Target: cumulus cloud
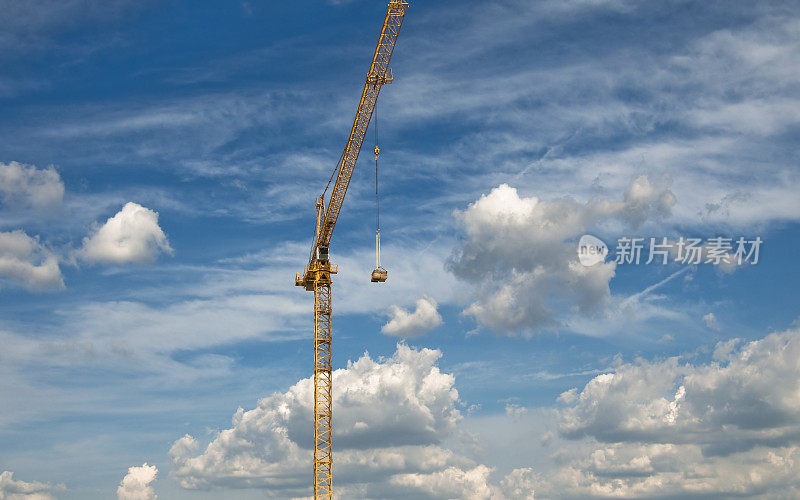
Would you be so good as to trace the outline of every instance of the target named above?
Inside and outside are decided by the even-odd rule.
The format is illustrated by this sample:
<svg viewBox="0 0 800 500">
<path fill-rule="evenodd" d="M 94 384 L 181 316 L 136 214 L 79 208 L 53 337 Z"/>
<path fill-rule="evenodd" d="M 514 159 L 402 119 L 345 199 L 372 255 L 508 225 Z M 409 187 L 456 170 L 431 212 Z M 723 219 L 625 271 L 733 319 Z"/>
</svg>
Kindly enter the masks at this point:
<svg viewBox="0 0 800 500">
<path fill-rule="evenodd" d="M 17 230 L 12 232 L 0 232 L 0 278 L 22 286 L 30 290 L 38 291 L 63 288 L 64 284 L 57 257 L 40 243 L 37 238 L 30 237 L 22 231 Z"/>
<path fill-rule="evenodd" d="M 492 489 L 487 482 L 491 469 L 482 464 L 469 470 L 465 470 L 455 467 L 449 467 L 443 470 L 425 474 L 416 473 L 410 474 L 400 474 L 391 478 L 390 482 L 398 493 L 416 497 L 418 495 L 430 498 L 445 498 L 449 499 L 462 498 L 492 498 Z"/>
<path fill-rule="evenodd" d="M 118 500 L 157 500 L 158 496 L 156 495 L 152 485 L 158 475 L 158 470 L 156 466 L 145 463 L 141 466 L 133 466 L 129 468 L 127 473 L 121 482 L 117 489 L 117 494 Z"/>
<path fill-rule="evenodd" d="M 780 442 L 787 443 L 800 439 L 800 354 L 800 330 L 792 330 L 773 334 L 735 350 L 732 342 L 721 343 L 715 351 L 715 361 L 706 365 L 681 364 L 677 358 L 654 362 L 642 362 L 621 366 L 613 373 L 600 375 L 588 383 L 576 397 L 575 403 L 562 411 L 560 431 L 571 438 L 589 435 L 605 441 L 654 440 L 661 442 L 690 442 L 707 446 L 708 451 L 718 453 L 723 442 L 728 449 Z"/>
<path fill-rule="evenodd" d="M 426 296 L 421 298 L 416 301 L 416 309 L 412 312 L 395 305 L 391 306 L 389 310 L 389 320 L 381 329 L 382 333 L 389 335 L 401 337 L 416 337 L 424 334 L 440 325 L 443 320 L 437 310 L 438 305 L 434 299 Z"/>
<path fill-rule="evenodd" d="M 97 262 L 116 264 L 153 262 L 161 252 L 173 253 L 165 234 L 158 223 L 158 213 L 154 211 L 132 202 L 128 202 L 117 214 L 107 220 L 105 224 L 95 228 L 93 234 L 83 239 L 83 246 L 80 253 L 85 260 Z"/>
<path fill-rule="evenodd" d="M 440 372 L 436 363 L 442 353 L 428 349 L 414 349 L 400 344 L 392 358 L 376 361 L 366 355 L 333 373 L 335 418 L 335 462 L 337 490 L 345 498 L 379 498 L 397 495 L 416 498 L 503 498 L 503 491 L 524 485 L 519 473 L 508 477 L 505 484 L 494 485 L 487 482 L 491 469 L 442 447 L 441 441 L 453 433 L 462 417 L 456 406 L 458 396 L 452 375 Z M 223 430 L 200 452 L 200 442 L 188 435 L 176 441 L 169 452 L 174 476 L 182 487 L 191 489 L 228 488 L 261 488 L 278 497 L 302 496 L 310 494 L 308 470 L 312 457 L 313 384 L 309 377 L 300 381 L 284 393 L 276 393 L 261 400 L 255 409 L 246 412 L 240 408 L 234 416 L 232 428 Z"/>
<path fill-rule="evenodd" d="M 800 329 L 771 335 L 735 348 L 735 341 L 718 345 L 712 362 L 694 365 L 680 362 L 678 358 L 619 365 L 613 372 L 597 376 L 582 388 L 565 392 L 559 399 L 566 406 L 559 411 L 559 432 L 564 438 L 581 441 L 581 445 L 560 457 L 563 466 L 539 485 L 542 492 L 559 492 L 558 497 L 637 497 L 710 495 L 792 498 L 800 492 L 800 365 Z"/>
<path fill-rule="evenodd" d="M 13 472 L 5 471 L 0 474 L 0 500 L 55 500 L 55 497 L 50 492 L 63 489 L 63 485 L 53 487 L 48 484 L 37 482 L 27 482 L 13 479 Z"/>
<path fill-rule="evenodd" d="M 520 468 L 514 470 L 501 480 L 501 485 L 503 496 L 509 499 L 528 500 L 534 500 L 535 486 L 535 478 L 533 468 Z"/>
<path fill-rule="evenodd" d="M 610 298 L 609 283 L 615 272 L 615 262 L 599 263 L 589 267 L 582 266 L 576 258 L 575 247 L 566 241 L 578 238 L 594 225 L 611 221 L 622 222 L 634 227 L 647 220 L 667 216 L 676 200 L 668 187 L 668 178 L 656 182 L 644 175 L 632 180 L 619 201 L 594 198 L 584 205 L 570 198 L 547 201 L 532 197 L 521 197 L 515 188 L 502 184 L 454 215 L 467 236 L 456 249 L 449 262 L 449 267 L 457 277 L 476 286 L 476 300 L 463 311 L 482 324 L 500 332 L 529 334 L 533 331 L 555 326 L 559 323 L 558 310 L 564 310 L 587 314 L 599 310 Z"/>
<path fill-rule="evenodd" d="M 536 483 L 537 492 L 546 498 L 582 499 L 587 498 L 740 498 L 783 499 L 798 498 L 800 491 L 798 478 L 800 473 L 800 449 L 795 446 L 770 448 L 758 447 L 746 453 L 709 457 L 703 454 L 699 446 L 693 445 L 617 443 L 608 445 L 597 445 L 571 451 L 567 463 Z"/>
<path fill-rule="evenodd" d="M 51 210 L 58 207 L 62 204 L 64 192 L 64 185 L 57 171 L 52 167 L 44 169 L 39 169 L 34 166 L 12 162 L 7 164 L 0 162 L 0 201 L 6 206 L 18 208 L 32 208 L 40 210 Z"/>
</svg>

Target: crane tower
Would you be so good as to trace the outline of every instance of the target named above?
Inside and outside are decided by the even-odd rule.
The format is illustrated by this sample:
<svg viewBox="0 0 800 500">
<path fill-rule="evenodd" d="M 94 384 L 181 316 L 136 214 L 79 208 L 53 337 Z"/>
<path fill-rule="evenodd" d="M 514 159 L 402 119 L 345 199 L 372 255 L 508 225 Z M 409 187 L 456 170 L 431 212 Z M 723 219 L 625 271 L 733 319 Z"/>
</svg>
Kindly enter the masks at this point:
<svg viewBox="0 0 800 500">
<path fill-rule="evenodd" d="M 393 76 L 389 64 L 409 3 L 405 1 L 391 0 L 388 4 L 387 11 L 370 67 L 366 77 L 362 94 L 348 140 L 335 170 L 336 180 L 326 208 L 325 194 L 328 187 L 316 200 L 316 232 L 308 263 L 303 272 L 296 275 L 294 284 L 314 293 L 314 370 L 313 374 L 314 394 L 314 426 L 313 487 L 315 500 L 331 500 L 333 479 L 332 458 L 333 443 L 332 438 L 332 325 L 331 320 L 332 310 L 331 299 L 332 275 L 337 274 L 338 268 L 330 263 L 328 250 L 334 229 L 382 86 L 392 82 Z"/>
</svg>

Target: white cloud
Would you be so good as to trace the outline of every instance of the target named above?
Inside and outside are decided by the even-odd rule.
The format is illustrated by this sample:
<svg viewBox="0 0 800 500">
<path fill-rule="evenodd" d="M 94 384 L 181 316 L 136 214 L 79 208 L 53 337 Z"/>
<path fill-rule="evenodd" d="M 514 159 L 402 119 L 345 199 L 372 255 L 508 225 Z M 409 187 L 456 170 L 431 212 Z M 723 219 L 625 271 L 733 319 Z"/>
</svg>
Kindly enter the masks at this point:
<svg viewBox="0 0 800 500">
<path fill-rule="evenodd" d="M 117 494 L 118 500 L 157 500 L 158 496 L 156 495 L 152 485 L 158 475 L 158 470 L 156 466 L 145 463 L 141 466 L 133 466 L 129 468 L 127 473 L 117 489 Z"/>
<path fill-rule="evenodd" d="M 521 406 L 516 404 L 507 404 L 505 407 L 505 414 L 510 417 L 514 418 L 518 418 L 526 414 L 527 414 L 527 408 Z"/>
<path fill-rule="evenodd" d="M 800 122 L 800 103 L 797 99 L 779 98 L 772 98 L 771 100 L 757 99 L 734 103 L 722 103 L 716 102 L 711 109 L 698 109 L 689 113 L 690 119 L 700 126 L 724 130 L 730 132 L 768 136 L 779 133 L 786 128 Z"/>
<path fill-rule="evenodd" d="M 537 492 L 548 498 L 755 498 L 763 499 L 786 498 L 797 498 L 800 493 L 800 450 L 797 446 L 775 447 L 759 447 L 747 452 L 711 457 L 704 455 L 698 445 L 616 443 L 609 445 L 590 445 L 565 452 L 562 457 L 565 464 L 536 482 Z"/>
<path fill-rule="evenodd" d="M 440 372 L 436 364 L 441 352 L 428 349 L 415 349 L 399 344 L 394 355 L 387 360 L 375 361 L 367 355 L 334 372 L 335 444 L 336 490 L 346 498 L 381 498 L 392 495 L 419 498 L 502 498 L 503 487 L 488 483 L 490 469 L 440 446 L 441 441 L 453 433 L 462 417 L 455 405 L 458 399 L 453 376 Z M 313 388 L 311 379 L 303 379 L 284 393 L 276 393 L 259 401 L 258 407 L 247 412 L 240 408 L 233 417 L 233 427 L 222 431 L 200 452 L 199 441 L 188 435 L 176 441 L 170 451 L 174 476 L 183 488 L 204 489 L 215 487 L 240 488 L 262 487 L 272 495 L 283 497 L 309 495 L 308 467 L 311 462 Z M 517 474 L 507 478 L 508 489 L 521 483 Z"/>
<path fill-rule="evenodd" d="M 609 215 L 616 215 L 630 222 L 633 227 L 637 227 L 653 216 L 668 216 L 676 202 L 676 198 L 669 188 L 669 179 L 663 179 L 658 183 L 653 182 L 648 176 L 642 175 L 632 179 L 625 191 L 623 204 L 611 204 L 607 210 Z"/>
<path fill-rule="evenodd" d="M 614 221 L 623 222 L 635 227 L 647 220 L 668 215 L 676 200 L 668 188 L 669 180 L 653 181 L 646 176 L 638 176 L 630 182 L 620 202 L 594 198 L 584 205 L 570 198 L 546 201 L 533 197 L 521 197 L 515 188 L 502 184 L 454 215 L 467 235 L 450 259 L 450 267 L 456 276 L 475 285 L 477 298 L 464 312 L 490 328 L 510 334 L 522 331 L 527 334 L 540 329 L 556 326 L 564 309 L 586 314 L 600 310 L 610 297 L 609 283 L 615 272 L 616 263 L 610 262 L 587 267 L 578 264 L 574 244 L 568 243 L 567 239 L 576 239 L 594 225 Z"/>
<path fill-rule="evenodd" d="M 20 230 L 11 232 L 0 232 L 0 278 L 21 285 L 30 290 L 43 290 L 64 288 L 64 283 L 57 257 L 45 247 L 40 244 L 37 238 L 32 238 Z"/>
<path fill-rule="evenodd" d="M 116 264 L 153 262 L 161 252 L 172 253 L 168 240 L 158 223 L 158 213 L 129 201 L 117 214 L 107 220 L 105 224 L 95 228 L 91 236 L 84 238 L 81 254 L 84 259 L 91 261 Z"/>
<path fill-rule="evenodd" d="M 528 468 L 515 469 L 502 480 L 501 485 L 505 497 L 510 499 L 525 500 L 534 500 L 535 484 L 533 469 Z"/>
<path fill-rule="evenodd" d="M 703 321 L 708 328 L 714 330 L 719 330 L 719 325 L 718 327 L 717 319 L 713 312 L 710 312 L 705 315 L 702 318 Z"/>
<path fill-rule="evenodd" d="M 443 470 L 425 474 L 421 473 L 399 474 L 390 479 L 390 484 L 399 494 L 405 494 L 406 498 L 422 496 L 426 498 L 445 498 L 449 499 L 464 498 L 491 498 L 493 492 L 491 487 L 488 483 L 488 479 L 491 469 L 482 464 L 471 469 L 465 470 L 455 467 L 449 467 Z"/>
<path fill-rule="evenodd" d="M 27 482 L 13 479 L 13 472 L 7 471 L 3 471 L 0 475 L 0 500 L 55 500 L 55 497 L 50 492 L 63 489 L 63 485 L 53 487 L 48 484 L 37 482 Z"/>
<path fill-rule="evenodd" d="M 561 448 L 558 472 L 542 478 L 539 487 L 542 492 L 564 498 L 583 497 L 732 496 L 793 498 L 800 490 L 800 366 L 800 329 L 773 334 L 735 349 L 735 341 L 718 345 L 711 363 L 691 365 L 676 358 L 619 365 L 613 372 L 597 376 L 582 388 L 565 392 L 559 399 L 565 406 L 558 414 L 560 435 L 577 442 Z"/>
<path fill-rule="evenodd" d="M 64 192 L 64 185 L 57 171 L 52 167 L 44 169 L 39 169 L 34 166 L 12 162 L 8 164 L 0 163 L 0 200 L 5 206 L 24 208 L 32 208 L 40 210 L 53 210 L 62 204 Z"/>
<path fill-rule="evenodd" d="M 391 306 L 389 310 L 389 320 L 381 329 L 382 333 L 389 335 L 401 337 L 414 337 L 422 335 L 437 327 L 442 323 L 442 319 L 437 310 L 438 305 L 435 300 L 429 297 L 422 297 L 416 301 L 416 309 L 412 312 L 395 305 Z"/>
<path fill-rule="evenodd" d="M 734 448 L 773 443 L 781 437 L 788 443 L 800 437 L 800 366 L 795 362 L 800 356 L 800 331 L 793 330 L 778 334 L 772 334 L 761 340 L 752 342 L 735 351 L 730 341 L 715 350 L 716 361 L 706 365 L 680 364 L 677 358 L 654 362 L 643 361 L 618 367 L 615 372 L 597 376 L 586 385 L 579 395 L 576 403 L 562 411 L 560 429 L 565 435 L 575 437 L 590 435 L 602 440 L 633 440 L 643 437 L 669 442 L 689 441 L 713 448 L 723 445 Z"/>
</svg>

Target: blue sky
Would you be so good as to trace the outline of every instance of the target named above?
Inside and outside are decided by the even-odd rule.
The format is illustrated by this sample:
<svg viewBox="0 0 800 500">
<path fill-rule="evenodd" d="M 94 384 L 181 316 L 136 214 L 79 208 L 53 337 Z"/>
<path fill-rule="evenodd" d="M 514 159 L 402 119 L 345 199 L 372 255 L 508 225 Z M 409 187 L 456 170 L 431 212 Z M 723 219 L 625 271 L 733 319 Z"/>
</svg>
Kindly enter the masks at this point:
<svg viewBox="0 0 800 500">
<path fill-rule="evenodd" d="M 395 78 L 379 99 L 383 259 L 390 281 L 380 287 L 367 281 L 374 262 L 373 172 L 368 153 L 358 163 L 331 246 L 332 259 L 341 269 L 334 286 L 334 360 L 342 386 L 340 491 L 348 498 L 521 498 L 535 491 L 540 498 L 695 496 L 791 497 L 797 493 L 800 430 L 797 263 L 800 176 L 796 156 L 800 127 L 800 10 L 790 2 L 503 1 L 412 2 L 392 62 Z M 277 2 L 9 0 L 0 8 L 0 115 L 0 473 L 0 492 L 27 498 L 286 498 L 307 496 L 306 446 L 293 429 L 306 418 L 302 388 L 311 364 L 311 295 L 293 286 L 294 273 L 302 270 L 312 237 L 314 203 L 344 146 L 386 5 L 378 1 Z M 758 265 L 614 265 L 613 250 L 621 236 L 763 239 Z M 591 268 L 578 265 L 576 245 L 582 234 L 596 234 L 612 248 L 612 258 Z M 352 465 L 391 455 L 403 457 L 405 467 L 378 465 L 357 475 Z M 760 480 L 731 481 L 757 470 Z"/>
</svg>

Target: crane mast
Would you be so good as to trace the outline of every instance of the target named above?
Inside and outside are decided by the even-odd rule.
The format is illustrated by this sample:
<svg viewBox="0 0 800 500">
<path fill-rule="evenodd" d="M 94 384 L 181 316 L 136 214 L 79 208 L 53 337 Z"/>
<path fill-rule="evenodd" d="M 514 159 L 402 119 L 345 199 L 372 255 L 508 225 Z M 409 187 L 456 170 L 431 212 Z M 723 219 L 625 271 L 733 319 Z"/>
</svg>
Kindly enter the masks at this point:
<svg viewBox="0 0 800 500">
<path fill-rule="evenodd" d="M 393 76 L 389 64 L 404 17 L 409 5 L 406 1 L 390 0 L 382 28 L 348 140 L 336 169 L 337 174 L 334 186 L 326 208 L 325 192 L 316 199 L 316 228 L 314 241 L 308 263 L 302 274 L 297 272 L 294 284 L 314 293 L 314 428 L 313 487 L 315 500 L 331 500 L 333 479 L 332 462 L 332 328 L 331 320 L 332 310 L 331 299 L 332 277 L 339 269 L 330 263 L 328 250 L 334 229 L 382 86 L 392 82 Z"/>
</svg>

